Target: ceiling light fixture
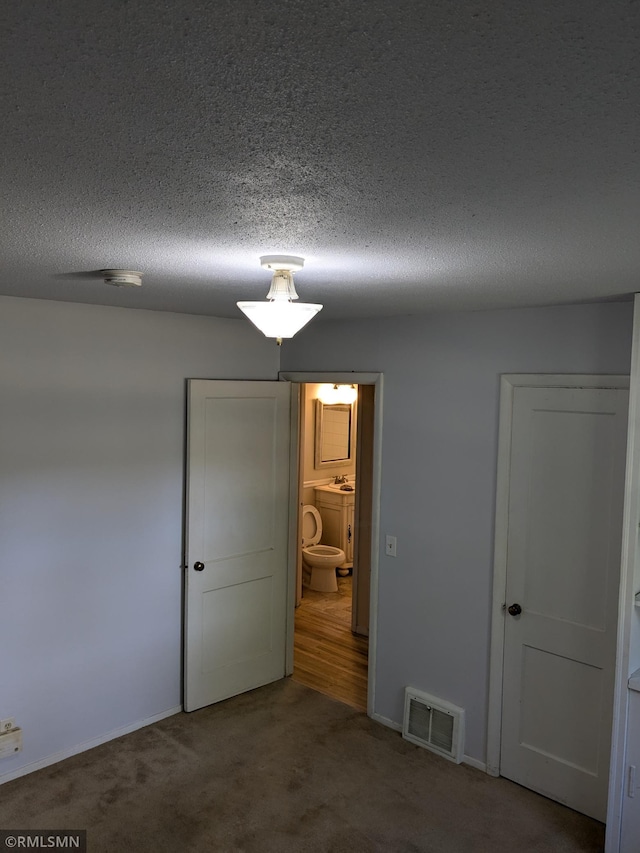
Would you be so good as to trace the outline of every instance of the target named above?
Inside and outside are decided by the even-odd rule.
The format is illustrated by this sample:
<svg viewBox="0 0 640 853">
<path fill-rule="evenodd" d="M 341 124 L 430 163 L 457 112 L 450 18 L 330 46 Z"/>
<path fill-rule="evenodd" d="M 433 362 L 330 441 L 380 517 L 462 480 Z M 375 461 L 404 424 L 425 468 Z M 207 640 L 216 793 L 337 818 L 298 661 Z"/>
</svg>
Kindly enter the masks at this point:
<svg viewBox="0 0 640 853">
<path fill-rule="evenodd" d="M 267 255 L 260 258 L 260 266 L 273 272 L 271 286 L 267 296 L 267 301 L 257 302 L 244 301 L 236 303 L 250 321 L 267 337 L 276 339 L 279 346 L 284 338 L 291 338 L 313 318 L 322 308 L 322 304 L 300 303 L 294 304 L 293 300 L 298 299 L 293 280 L 293 273 L 303 268 L 304 259 L 300 257 L 276 255 Z"/>
</svg>

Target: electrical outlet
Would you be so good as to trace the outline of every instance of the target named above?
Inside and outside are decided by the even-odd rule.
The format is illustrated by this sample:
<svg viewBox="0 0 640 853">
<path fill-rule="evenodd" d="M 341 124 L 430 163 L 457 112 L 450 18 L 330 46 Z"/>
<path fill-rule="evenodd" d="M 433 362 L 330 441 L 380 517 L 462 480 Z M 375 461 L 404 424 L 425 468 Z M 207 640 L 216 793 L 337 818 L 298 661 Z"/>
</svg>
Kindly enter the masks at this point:
<svg viewBox="0 0 640 853">
<path fill-rule="evenodd" d="M 9 757 L 22 750 L 22 730 L 19 728 L 15 728 L 11 730 L 0 734 L 0 758 Z"/>
<path fill-rule="evenodd" d="M 397 555 L 397 541 L 395 536 L 386 535 L 385 542 L 385 553 L 387 556 L 396 557 Z"/>
<path fill-rule="evenodd" d="M 0 720 L 0 734 L 8 732 L 15 728 L 15 718 L 8 718 Z"/>
</svg>

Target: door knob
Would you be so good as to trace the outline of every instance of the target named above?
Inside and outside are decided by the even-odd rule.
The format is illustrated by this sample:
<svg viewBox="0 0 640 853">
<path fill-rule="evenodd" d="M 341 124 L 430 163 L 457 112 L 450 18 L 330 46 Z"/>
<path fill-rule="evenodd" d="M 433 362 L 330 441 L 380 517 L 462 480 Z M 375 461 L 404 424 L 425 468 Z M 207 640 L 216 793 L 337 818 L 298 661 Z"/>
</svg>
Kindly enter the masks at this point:
<svg viewBox="0 0 640 853">
<path fill-rule="evenodd" d="M 196 563 L 195 561 L 193 568 L 197 571 L 203 571 L 205 567 L 204 563 L 199 561 L 197 561 Z"/>
<path fill-rule="evenodd" d="M 522 613 L 522 609 L 520 605 L 517 603 L 515 603 L 508 607 L 508 611 L 510 615 L 515 616 L 519 615 Z"/>
</svg>

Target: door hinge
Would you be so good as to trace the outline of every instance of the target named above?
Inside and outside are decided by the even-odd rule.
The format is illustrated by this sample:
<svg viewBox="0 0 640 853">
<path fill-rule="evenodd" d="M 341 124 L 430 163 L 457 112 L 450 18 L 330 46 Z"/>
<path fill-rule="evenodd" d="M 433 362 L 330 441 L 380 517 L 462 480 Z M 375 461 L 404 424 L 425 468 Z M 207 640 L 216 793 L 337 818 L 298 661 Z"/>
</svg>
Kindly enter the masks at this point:
<svg viewBox="0 0 640 853">
<path fill-rule="evenodd" d="M 628 797 L 633 798 L 635 797 L 636 785 L 636 769 L 635 765 L 630 765 L 628 772 Z"/>
</svg>

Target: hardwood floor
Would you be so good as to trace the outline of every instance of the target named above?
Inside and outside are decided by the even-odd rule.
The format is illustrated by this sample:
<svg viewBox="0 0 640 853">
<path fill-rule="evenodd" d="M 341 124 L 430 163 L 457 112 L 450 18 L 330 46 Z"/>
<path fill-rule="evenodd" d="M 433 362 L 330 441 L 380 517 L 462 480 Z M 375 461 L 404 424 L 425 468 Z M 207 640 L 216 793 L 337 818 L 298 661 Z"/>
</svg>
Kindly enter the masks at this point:
<svg viewBox="0 0 640 853">
<path fill-rule="evenodd" d="M 339 579 L 339 591 L 335 593 L 318 593 L 305 589 L 302 601 L 295 614 L 294 662 L 293 679 L 331 697 L 360 710 L 366 711 L 367 693 L 368 638 L 353 635 L 350 626 L 351 609 L 350 605 L 351 577 Z"/>
</svg>

